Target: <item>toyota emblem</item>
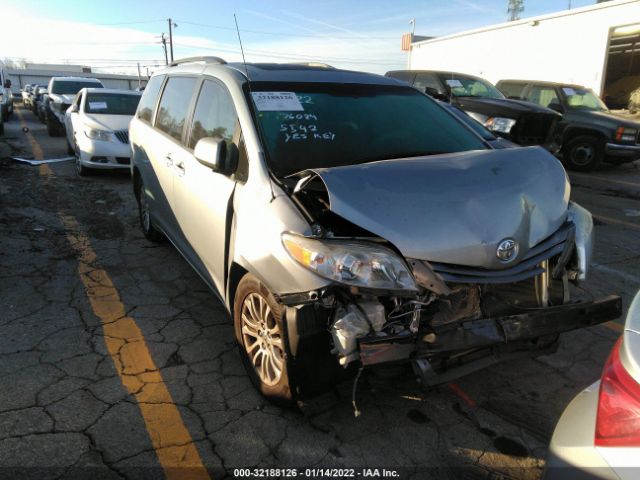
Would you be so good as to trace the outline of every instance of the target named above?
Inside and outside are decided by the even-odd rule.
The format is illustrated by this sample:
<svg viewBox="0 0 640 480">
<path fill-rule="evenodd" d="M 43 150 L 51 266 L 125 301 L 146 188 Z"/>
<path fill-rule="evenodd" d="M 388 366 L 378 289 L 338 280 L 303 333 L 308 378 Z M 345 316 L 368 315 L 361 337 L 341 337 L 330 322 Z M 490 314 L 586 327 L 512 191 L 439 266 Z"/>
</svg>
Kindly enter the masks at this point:
<svg viewBox="0 0 640 480">
<path fill-rule="evenodd" d="M 518 243 L 514 239 L 508 238 L 503 240 L 499 243 L 496 251 L 496 255 L 500 261 L 506 263 L 510 262 L 516 258 L 519 250 Z"/>
</svg>

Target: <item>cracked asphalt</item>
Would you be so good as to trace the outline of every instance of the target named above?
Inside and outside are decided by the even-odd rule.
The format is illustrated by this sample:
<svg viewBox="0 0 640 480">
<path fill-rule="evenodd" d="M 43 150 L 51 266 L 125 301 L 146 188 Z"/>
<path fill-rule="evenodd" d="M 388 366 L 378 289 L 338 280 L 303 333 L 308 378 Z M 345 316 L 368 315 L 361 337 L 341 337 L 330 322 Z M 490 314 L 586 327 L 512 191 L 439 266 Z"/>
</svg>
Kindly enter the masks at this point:
<svg viewBox="0 0 640 480">
<path fill-rule="evenodd" d="M 497 365 L 451 384 L 425 392 L 407 370 L 367 372 L 359 382 L 358 403 L 363 415 L 354 418 L 349 381 L 300 409 L 282 409 L 267 403 L 253 388 L 241 364 L 230 321 L 223 307 L 170 244 L 152 245 L 141 235 L 128 173 L 99 172 L 85 179 L 76 176 L 72 161 L 32 167 L 6 157 L 55 158 L 67 156 L 64 138 L 50 138 L 32 113 L 16 107 L 16 115 L 6 123 L 6 138 L 0 138 L 0 479 L 117 479 L 124 478 L 217 479 L 234 476 L 234 468 L 381 467 L 398 469 L 403 478 L 540 478 L 553 427 L 570 398 L 598 378 L 611 346 L 619 334 L 621 321 L 565 334 L 556 354 Z M 586 288 L 594 294 L 621 293 L 625 310 L 640 284 L 640 170 L 633 164 L 572 176 L 573 198 L 595 213 L 597 239 L 594 270 Z"/>
</svg>

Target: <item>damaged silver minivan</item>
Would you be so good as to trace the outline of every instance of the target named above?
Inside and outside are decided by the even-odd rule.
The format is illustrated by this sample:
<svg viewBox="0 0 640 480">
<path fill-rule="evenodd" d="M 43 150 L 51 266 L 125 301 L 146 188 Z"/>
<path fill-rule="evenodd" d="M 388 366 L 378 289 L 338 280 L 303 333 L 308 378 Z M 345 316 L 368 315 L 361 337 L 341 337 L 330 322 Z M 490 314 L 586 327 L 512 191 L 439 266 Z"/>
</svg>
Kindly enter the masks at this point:
<svg viewBox="0 0 640 480">
<path fill-rule="evenodd" d="M 230 311 L 247 372 L 263 395 L 284 403 L 322 389 L 345 373 L 381 364 L 410 363 L 425 386 L 441 383 L 503 359 L 552 351 L 561 332 L 612 320 L 622 313 L 619 296 L 573 301 L 571 285 L 586 279 L 592 254 L 593 225 L 590 213 L 569 200 L 570 187 L 561 163 L 540 147 L 498 150 L 431 98 L 393 79 L 319 65 L 229 64 L 215 57 L 197 57 L 176 62 L 151 77 L 130 127 L 133 183 L 143 232 L 151 241 L 167 237 Z"/>
</svg>

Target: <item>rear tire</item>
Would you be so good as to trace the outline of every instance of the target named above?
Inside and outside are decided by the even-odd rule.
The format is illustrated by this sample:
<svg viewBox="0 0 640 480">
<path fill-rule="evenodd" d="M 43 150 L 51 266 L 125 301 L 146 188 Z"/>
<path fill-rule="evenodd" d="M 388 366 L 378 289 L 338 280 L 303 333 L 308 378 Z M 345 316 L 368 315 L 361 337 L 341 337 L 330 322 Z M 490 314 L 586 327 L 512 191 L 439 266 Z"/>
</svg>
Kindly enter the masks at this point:
<svg viewBox="0 0 640 480">
<path fill-rule="evenodd" d="M 597 137 L 590 135 L 580 135 L 569 140 L 563 150 L 563 162 L 569 169 L 586 172 L 596 169 L 600 164 L 604 157 L 604 148 L 603 141 Z"/>
<path fill-rule="evenodd" d="M 288 349 L 288 338 L 283 323 L 281 306 L 264 284 L 251 274 L 246 274 L 239 283 L 235 293 L 233 314 L 235 334 L 245 368 L 254 386 L 270 401 L 281 406 L 291 406 L 295 400 L 294 389 L 290 379 L 291 365 Z"/>
<path fill-rule="evenodd" d="M 52 114 L 48 113 L 46 115 L 46 120 L 47 132 L 50 137 L 58 137 L 62 136 L 63 131 L 61 127 L 56 120 L 52 118 Z"/>
<path fill-rule="evenodd" d="M 137 188 L 137 196 L 140 223 L 143 234 L 149 240 L 155 243 L 160 243 L 163 239 L 162 233 L 154 227 L 151 217 L 148 200 L 142 180 L 140 178 Z"/>
</svg>

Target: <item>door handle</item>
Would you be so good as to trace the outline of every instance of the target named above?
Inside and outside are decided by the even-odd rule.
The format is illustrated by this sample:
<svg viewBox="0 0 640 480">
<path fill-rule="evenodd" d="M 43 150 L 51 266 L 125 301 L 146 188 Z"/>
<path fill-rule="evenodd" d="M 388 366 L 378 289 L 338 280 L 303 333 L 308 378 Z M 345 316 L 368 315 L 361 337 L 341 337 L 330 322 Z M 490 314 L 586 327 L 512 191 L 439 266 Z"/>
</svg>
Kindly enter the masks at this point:
<svg viewBox="0 0 640 480">
<path fill-rule="evenodd" d="M 165 158 L 166 164 L 167 167 L 171 167 L 173 165 L 173 161 L 171 157 L 171 154 L 167 154 Z"/>
<path fill-rule="evenodd" d="M 178 171 L 178 175 L 181 176 L 183 176 L 184 175 L 186 170 L 185 167 L 184 162 L 180 161 L 182 162 L 177 163 L 175 166 Z"/>
</svg>

